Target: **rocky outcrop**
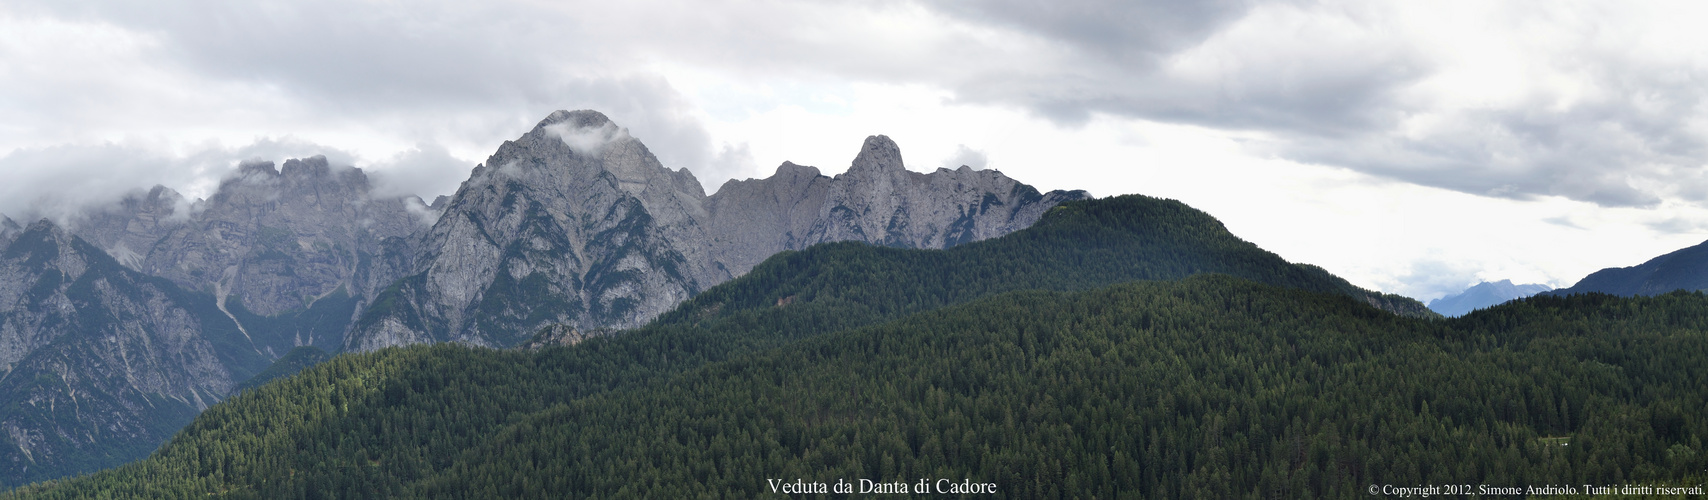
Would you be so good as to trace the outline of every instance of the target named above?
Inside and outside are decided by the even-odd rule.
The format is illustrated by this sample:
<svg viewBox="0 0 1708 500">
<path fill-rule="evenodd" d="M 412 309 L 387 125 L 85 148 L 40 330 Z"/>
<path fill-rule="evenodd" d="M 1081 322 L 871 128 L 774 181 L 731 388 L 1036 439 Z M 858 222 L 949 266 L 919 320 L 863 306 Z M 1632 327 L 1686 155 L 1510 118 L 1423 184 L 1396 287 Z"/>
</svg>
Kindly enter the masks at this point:
<svg viewBox="0 0 1708 500">
<path fill-rule="evenodd" d="M 546 347 L 561 346 L 572 346 L 593 337 L 611 333 L 604 330 L 589 333 L 585 333 L 567 325 L 559 324 L 553 324 L 543 328 L 530 339 L 517 347 L 527 350 L 538 350 Z"/>
<path fill-rule="evenodd" d="M 215 306 L 212 296 L 187 292 L 168 281 L 129 270 L 97 247 L 44 220 L 19 231 L 0 251 L 0 402 L 0 462 L 0 481 L 8 484 L 107 467 L 144 456 L 201 410 L 225 397 L 237 382 L 266 366 L 268 361 Z"/>
<path fill-rule="evenodd" d="M 501 146 L 444 205 L 433 228 L 420 239 L 414 263 L 417 273 L 388 287 L 361 316 L 344 345 L 347 350 L 366 350 L 418 342 L 452 341 L 491 346 L 515 346 L 544 326 L 562 323 L 581 331 L 636 327 L 700 291 L 740 275 L 774 253 L 825 242 L 849 240 L 909 248 L 940 248 L 1005 234 L 1030 225 L 1057 202 L 1087 197 L 1083 191 L 1040 193 L 997 172 L 941 169 L 928 175 L 905 170 L 898 147 L 885 136 L 869 137 L 846 173 L 828 178 L 814 168 L 785 163 L 772 178 L 729 182 L 709 198 L 689 171 L 665 168 L 641 143 L 600 113 L 558 111 L 547 117 L 528 133 Z"/>
</svg>

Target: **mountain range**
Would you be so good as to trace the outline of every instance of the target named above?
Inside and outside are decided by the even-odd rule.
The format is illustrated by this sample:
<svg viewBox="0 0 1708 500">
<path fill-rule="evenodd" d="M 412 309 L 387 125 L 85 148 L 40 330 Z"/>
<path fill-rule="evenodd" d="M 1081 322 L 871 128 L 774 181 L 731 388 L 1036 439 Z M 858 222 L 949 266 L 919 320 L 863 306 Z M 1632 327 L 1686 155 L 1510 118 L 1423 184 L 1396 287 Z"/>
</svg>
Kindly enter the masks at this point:
<svg viewBox="0 0 1708 500">
<path fill-rule="evenodd" d="M 994 171 L 964 168 L 921 173 L 907 170 L 897 145 L 885 136 L 868 137 L 846 172 L 828 177 L 813 167 L 784 163 L 770 179 L 732 180 L 708 197 L 688 170 L 665 168 L 642 144 L 599 112 L 558 110 L 476 167 L 454 195 L 427 203 L 416 197 L 378 197 L 363 170 L 329 164 L 324 157 L 244 163 L 205 200 L 191 200 L 158 185 L 59 223 L 0 220 L 0 387 L 0 424 L 9 439 L 0 450 L 0 483 L 9 484 L 102 468 L 141 457 L 195 415 L 300 346 L 335 353 L 443 341 L 498 347 L 516 346 L 548 326 L 561 325 L 584 337 L 641 325 L 703 290 L 741 275 L 774 253 L 840 240 L 903 248 L 943 248 L 998 236 L 1029 226 L 1057 203 L 1088 198 L 1084 191 L 1041 192 Z"/>
<path fill-rule="evenodd" d="M 929 490 L 978 487 L 1002 497 L 1366 497 L 1371 484 L 1562 484 L 1567 478 L 1593 484 L 1701 485 L 1708 420 L 1700 411 L 1708 357 L 1708 297 L 1696 292 L 1626 299 L 1603 294 L 1532 297 L 1450 320 L 1390 314 L 1320 269 L 1287 262 L 1231 235 L 1214 218 L 1178 202 L 1133 195 L 1061 203 L 1028 229 L 943 250 L 898 249 L 844 241 L 777 253 L 742 276 L 700 293 L 640 328 L 529 349 L 494 349 L 452 342 L 345 354 L 214 406 L 148 459 L 90 475 L 28 486 L 0 498 L 193 497 L 389 498 L 750 497 L 773 493 L 770 484 L 924 483 Z M 573 337 L 567 327 L 553 327 L 533 339 Z"/>
</svg>

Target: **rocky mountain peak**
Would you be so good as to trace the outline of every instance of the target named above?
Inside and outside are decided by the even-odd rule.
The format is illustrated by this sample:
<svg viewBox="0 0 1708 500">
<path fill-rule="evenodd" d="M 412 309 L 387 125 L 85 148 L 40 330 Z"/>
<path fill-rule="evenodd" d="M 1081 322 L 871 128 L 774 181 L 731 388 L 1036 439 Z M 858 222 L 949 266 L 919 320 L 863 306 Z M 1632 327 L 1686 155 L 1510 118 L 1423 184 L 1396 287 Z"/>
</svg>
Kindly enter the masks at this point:
<svg viewBox="0 0 1708 500">
<path fill-rule="evenodd" d="M 0 248 L 3 248 L 5 244 L 9 242 L 16 234 L 22 232 L 23 228 L 10 218 L 4 215 L 0 215 Z"/>
<path fill-rule="evenodd" d="M 87 264 L 85 257 L 76 252 L 71 237 L 58 225 L 48 219 L 44 218 L 29 225 L 12 237 L 0 255 L 0 260 L 23 264 L 17 269 L 21 272 L 44 269 L 56 269 L 68 276 L 75 277 L 82 274 Z"/>
<path fill-rule="evenodd" d="M 61 227 L 50 219 L 46 218 L 42 218 L 25 227 L 20 236 L 29 235 L 39 239 L 48 240 L 57 243 L 63 243 L 68 242 L 68 237 Z"/>
<path fill-rule="evenodd" d="M 574 111 L 558 110 L 551 113 L 535 126 L 536 131 L 552 125 L 565 124 L 571 128 L 599 128 L 612 123 L 606 115 L 594 110 L 578 110 Z"/>
<path fill-rule="evenodd" d="M 270 161 L 253 160 L 241 162 L 239 166 L 238 178 L 245 178 L 258 175 L 263 175 L 269 178 L 281 175 L 276 169 L 274 163 Z"/>
<path fill-rule="evenodd" d="M 148 191 L 146 195 L 136 198 L 136 202 L 144 204 L 148 206 L 164 209 L 166 214 L 170 214 L 177 204 L 183 201 L 183 196 L 174 190 L 161 185 L 156 185 Z M 127 197 L 126 201 L 132 200 Z"/>
<path fill-rule="evenodd" d="M 866 172 L 885 172 L 904 171 L 905 169 L 899 148 L 895 142 L 885 135 L 876 135 L 866 138 L 860 151 L 847 171 L 852 174 Z"/>
<path fill-rule="evenodd" d="M 773 176 L 815 176 L 822 175 L 820 171 L 816 167 L 799 165 L 789 161 L 784 161 L 776 170 Z"/>
<path fill-rule="evenodd" d="M 326 158 L 322 155 L 317 155 L 302 159 L 290 159 L 285 161 L 281 170 L 281 176 L 294 179 L 303 178 L 314 178 L 329 177 L 331 173 L 331 168 Z"/>
</svg>

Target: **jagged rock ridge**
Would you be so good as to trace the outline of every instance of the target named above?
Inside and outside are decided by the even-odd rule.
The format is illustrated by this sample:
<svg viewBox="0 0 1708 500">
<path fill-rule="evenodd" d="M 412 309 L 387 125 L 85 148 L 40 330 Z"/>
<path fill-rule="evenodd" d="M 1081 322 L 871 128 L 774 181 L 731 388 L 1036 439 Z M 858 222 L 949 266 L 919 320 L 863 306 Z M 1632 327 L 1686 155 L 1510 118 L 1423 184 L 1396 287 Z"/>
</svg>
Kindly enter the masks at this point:
<svg viewBox="0 0 1708 500">
<path fill-rule="evenodd" d="M 837 241 L 857 241 L 908 248 L 942 248 L 995 237 L 1028 227 L 1057 203 L 1088 197 L 1084 191 L 1053 191 L 1045 194 L 992 170 L 938 169 L 931 175 L 905 170 L 898 146 L 886 136 L 868 137 L 848 171 L 831 178 L 823 175 L 816 168 L 784 163 L 771 178 L 728 182 L 706 202 L 720 261 L 738 275 L 778 251 L 803 249 L 814 244 Z"/>
<path fill-rule="evenodd" d="M 421 238 L 414 263 L 418 272 L 387 289 L 357 321 L 344 348 L 359 351 L 418 342 L 454 341 L 497 346 L 515 345 L 545 325 L 563 323 L 583 331 L 638 326 L 700 291 L 742 274 L 772 253 L 835 240 L 915 248 L 939 248 L 996 236 L 1028 226 L 1055 203 L 1088 197 L 1083 191 L 1041 193 L 993 171 L 945 170 L 922 174 L 905 170 L 898 147 L 885 136 L 869 137 L 846 173 L 830 178 L 813 168 L 786 163 L 769 179 L 728 182 L 709 198 L 689 171 L 667 169 L 638 141 L 599 112 L 554 112 L 523 137 L 505 143 L 459 188 L 432 229 Z"/>
</svg>

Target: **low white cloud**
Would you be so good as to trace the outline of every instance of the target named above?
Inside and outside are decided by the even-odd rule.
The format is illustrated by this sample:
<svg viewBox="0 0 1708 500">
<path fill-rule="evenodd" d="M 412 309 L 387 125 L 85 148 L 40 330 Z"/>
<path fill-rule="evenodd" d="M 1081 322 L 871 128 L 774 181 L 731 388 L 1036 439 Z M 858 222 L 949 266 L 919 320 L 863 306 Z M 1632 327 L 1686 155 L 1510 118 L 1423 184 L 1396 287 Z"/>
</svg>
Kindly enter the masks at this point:
<svg viewBox="0 0 1708 500">
<path fill-rule="evenodd" d="M 353 156 L 340 150 L 289 137 L 277 139 L 265 138 L 235 148 L 210 143 L 180 154 L 165 144 L 111 142 L 88 145 L 65 145 L 43 148 L 20 149 L 0 157 L 0 212 L 20 221 L 48 218 L 64 223 L 83 211 L 114 203 L 128 195 L 160 184 L 183 194 L 186 203 L 212 194 L 222 180 L 238 174 L 240 164 L 247 161 L 281 162 L 285 159 L 324 155 L 335 165 L 350 165 Z"/>
<path fill-rule="evenodd" d="M 452 195 L 468 176 L 475 163 L 451 155 L 446 148 L 437 144 L 421 144 L 385 159 L 361 166 L 371 180 L 374 195 L 380 197 L 418 196 L 427 201 L 442 195 Z"/>
<path fill-rule="evenodd" d="M 708 193 L 714 192 L 717 187 L 732 179 L 752 178 L 759 171 L 750 146 L 747 142 L 732 144 L 726 142 L 722 144 L 717 154 L 713 156 L 704 169 L 690 169 L 705 186 L 711 186 L 706 189 Z"/>
<path fill-rule="evenodd" d="M 961 166 L 966 166 L 976 170 L 981 170 L 986 168 L 988 163 L 988 155 L 984 152 L 970 148 L 963 144 L 958 144 L 954 153 L 947 159 L 942 164 L 944 168 L 955 169 Z"/>
<path fill-rule="evenodd" d="M 545 126 L 545 130 L 560 139 L 574 151 L 586 156 L 599 157 L 604 147 L 611 142 L 622 139 L 630 139 L 627 128 L 622 128 L 611 122 L 606 122 L 598 126 L 579 127 L 566 121 Z"/>
<path fill-rule="evenodd" d="M 442 214 L 442 210 L 437 210 L 429 206 L 418 197 L 413 196 L 409 196 L 404 199 L 405 208 L 410 214 L 415 216 L 422 225 L 427 226 L 431 226 L 436 223 Z"/>
</svg>

